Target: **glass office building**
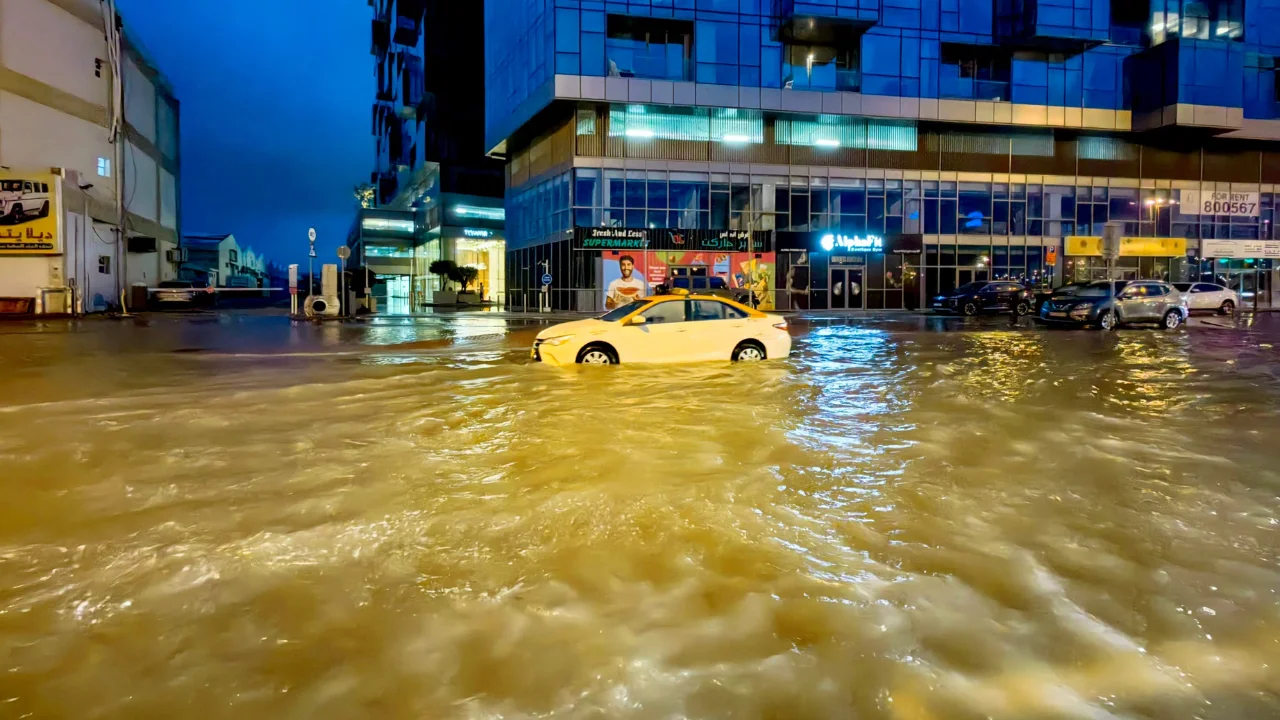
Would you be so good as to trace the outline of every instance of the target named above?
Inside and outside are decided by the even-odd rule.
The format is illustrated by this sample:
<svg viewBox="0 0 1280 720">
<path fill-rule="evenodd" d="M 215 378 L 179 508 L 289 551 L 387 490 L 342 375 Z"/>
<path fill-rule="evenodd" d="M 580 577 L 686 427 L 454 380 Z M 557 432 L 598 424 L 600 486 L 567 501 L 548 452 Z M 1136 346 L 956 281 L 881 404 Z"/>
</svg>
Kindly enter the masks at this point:
<svg viewBox="0 0 1280 720">
<path fill-rule="evenodd" d="M 487 145 L 507 161 L 508 298 L 514 307 L 537 307 L 540 294 L 558 309 L 599 308 L 627 253 L 650 288 L 699 269 L 734 290 L 767 286 L 777 308 L 920 307 L 925 296 L 971 280 L 1005 278 L 1052 283 L 1101 277 L 1217 279 L 1271 303 L 1280 234 L 1274 228 L 1276 193 L 1280 191 L 1280 106 L 1277 102 L 1280 0 L 1157 0 L 1127 3 L 1092 0 L 651 0 L 625 3 L 535 0 L 486 13 Z M 752 238 L 746 273 L 732 252 L 719 252 L 727 232 Z M 1118 260 L 1107 264 L 1100 237 L 1109 222 L 1123 235 Z M 669 257 L 676 235 L 707 250 Z"/>
<path fill-rule="evenodd" d="M 483 39 L 457 31 L 481 24 L 484 3 L 437 0 L 369 0 L 373 13 L 371 35 L 376 83 L 372 107 L 375 162 L 368 187 L 360 188 L 361 209 L 347 241 L 373 307 L 392 314 L 417 313 L 433 306 L 452 306 L 459 290 L 428 271 L 433 260 L 448 260 L 477 271 L 464 304 L 501 305 L 505 302 L 503 163 L 488 156 L 483 134 L 484 96 Z"/>
</svg>

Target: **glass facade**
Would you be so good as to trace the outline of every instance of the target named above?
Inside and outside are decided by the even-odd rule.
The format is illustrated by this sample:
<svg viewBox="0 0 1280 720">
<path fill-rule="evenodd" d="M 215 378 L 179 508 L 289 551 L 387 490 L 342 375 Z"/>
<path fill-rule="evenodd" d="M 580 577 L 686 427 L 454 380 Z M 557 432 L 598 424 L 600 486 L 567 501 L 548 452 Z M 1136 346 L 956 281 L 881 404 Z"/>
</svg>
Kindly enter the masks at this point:
<svg viewBox="0 0 1280 720">
<path fill-rule="evenodd" d="M 517 3 L 494 3 L 486 9 L 488 141 L 494 147 L 550 100 L 554 76 L 637 78 L 761 89 L 854 91 L 869 95 L 913 99 L 969 99 L 1053 107 L 1125 111 L 1142 106 L 1128 94 L 1141 91 L 1152 70 L 1151 63 L 1125 63 L 1131 55 L 1150 55 L 1175 102 L 1241 109 L 1244 118 L 1280 119 L 1275 103 L 1274 58 L 1280 51 L 1280 0 L 1074 0 L 899 0 L 846 5 L 842 2 L 795 3 L 772 0 L 635 0 L 624 4 L 569 0 L 533 0 Z M 1174 39 L 1177 53 L 1151 53 Z M 1218 94 L 1195 92 L 1211 78 Z"/>
<path fill-rule="evenodd" d="M 1184 280 L 1206 272 L 1197 251 L 1204 240 L 1280 240 L 1274 227 L 1276 194 L 1280 189 L 1280 143 L 1280 119 L 1275 60 L 1280 48 L 1266 24 L 1280 25 L 1280 0 L 1153 0 L 1136 4 L 1093 0 L 824 1 L 752 0 L 643 0 L 621 4 L 557 0 L 549 22 L 546 62 L 554 68 L 552 85 L 499 100 L 493 110 L 507 115 L 489 126 L 491 144 L 509 142 L 509 276 L 513 290 L 538 293 L 539 268 L 552 268 L 567 308 L 602 281 L 590 255 L 569 242 L 575 227 L 680 232 L 751 231 L 924 238 L 920 255 L 872 254 L 821 267 L 778 250 L 775 290 L 784 297 L 796 271 L 808 276 L 809 306 L 853 303 L 830 294 L 857 281 L 859 307 L 913 307 L 908 300 L 976 279 L 1014 279 L 1040 284 L 1107 274 Z M 1111 268 L 1070 238 L 1098 238 L 1110 223 L 1134 243 Z M 1240 139 L 1178 129 L 1178 124 L 1226 129 L 1257 120 Z M 513 132 L 556 97 L 575 99 L 544 114 L 520 136 Z M 1132 126 L 1171 127 L 1163 136 L 1128 132 Z M 504 34 L 506 19 L 490 15 L 489 22 Z M 1214 208 L 1244 202 L 1249 210 Z M 521 71 L 510 63 L 493 72 Z"/>
</svg>

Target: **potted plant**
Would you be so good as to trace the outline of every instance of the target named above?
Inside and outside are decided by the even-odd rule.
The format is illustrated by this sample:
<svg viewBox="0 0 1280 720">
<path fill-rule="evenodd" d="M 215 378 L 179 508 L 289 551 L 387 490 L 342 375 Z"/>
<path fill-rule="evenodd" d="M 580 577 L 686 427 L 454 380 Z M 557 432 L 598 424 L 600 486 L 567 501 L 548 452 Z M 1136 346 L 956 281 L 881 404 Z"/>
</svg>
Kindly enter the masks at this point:
<svg viewBox="0 0 1280 720">
<path fill-rule="evenodd" d="M 455 305 L 458 301 L 458 292 L 448 290 L 448 280 L 456 280 L 458 265 L 453 260 L 436 260 L 431 262 L 428 269 L 430 273 L 440 277 L 440 287 L 434 294 L 434 305 Z"/>
<path fill-rule="evenodd" d="M 462 286 L 462 290 L 457 297 L 458 304 L 480 304 L 483 300 L 478 293 L 469 292 L 471 284 L 475 282 L 479 274 L 478 269 L 468 266 L 459 266 L 456 271 L 456 281 Z"/>
</svg>

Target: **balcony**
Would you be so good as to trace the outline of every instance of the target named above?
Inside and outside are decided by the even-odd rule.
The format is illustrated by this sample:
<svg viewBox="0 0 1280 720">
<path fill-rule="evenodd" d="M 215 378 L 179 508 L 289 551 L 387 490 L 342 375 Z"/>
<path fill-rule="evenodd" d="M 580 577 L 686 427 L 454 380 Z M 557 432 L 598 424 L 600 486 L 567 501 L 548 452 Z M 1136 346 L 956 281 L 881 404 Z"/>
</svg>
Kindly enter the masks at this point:
<svg viewBox="0 0 1280 720">
<path fill-rule="evenodd" d="M 401 113 L 404 117 L 416 116 L 418 108 L 424 100 L 425 92 L 423 61 L 420 57 L 405 52 L 401 57 L 402 65 L 401 69 L 402 91 L 401 98 L 402 102 Z"/>
<path fill-rule="evenodd" d="M 377 75 L 375 95 L 375 100 L 388 102 L 395 101 L 395 86 L 392 79 L 393 73 L 392 63 L 397 61 L 395 52 L 385 56 L 377 61 Z"/>
<path fill-rule="evenodd" d="M 391 40 L 390 22 L 385 18 L 374 18 L 372 21 L 372 41 L 371 54 L 381 57 L 387 53 Z"/>
<path fill-rule="evenodd" d="M 397 195 L 399 188 L 399 181 L 398 177 L 395 173 L 385 172 L 374 176 L 376 187 L 377 185 L 378 205 L 384 205 L 390 203 Z"/>
<path fill-rule="evenodd" d="M 881 14 L 881 0 L 772 0 L 773 16 L 779 18 L 784 28 L 802 29 L 807 26 L 814 26 L 821 20 L 836 21 L 865 28 L 879 23 Z"/>
<path fill-rule="evenodd" d="M 1106 42 L 1109 38 L 1111 22 L 1110 2 L 1106 0 L 1095 0 L 1078 9 L 1074 0 L 997 0 L 996 13 L 996 35 L 1003 44 L 1018 48 L 1071 55 L 1079 54 L 1090 47 Z M 1123 3 L 1129 0 L 1116 0 Z"/>
<path fill-rule="evenodd" d="M 390 103 L 383 101 L 376 101 L 372 107 L 372 134 L 375 136 L 380 136 L 385 126 L 387 119 L 392 113 L 392 107 Z"/>
<path fill-rule="evenodd" d="M 1243 122 L 1245 52 L 1243 45 L 1229 40 L 1200 40 L 1175 37 L 1127 59 L 1124 67 L 1132 93 L 1133 130 L 1144 131 L 1180 128 L 1216 133 L 1242 128 Z"/>
<path fill-rule="evenodd" d="M 859 92 L 861 75 L 858 69 L 838 69 L 832 66 L 816 66 L 809 68 L 802 66 L 794 66 L 784 63 L 783 68 L 783 88 L 789 90 L 838 91 Z"/>
<path fill-rule="evenodd" d="M 1007 50 L 982 46 L 944 43 L 941 48 L 941 61 L 939 67 L 939 98 L 1007 102 L 1011 101 L 1011 55 Z"/>
<path fill-rule="evenodd" d="M 396 44 L 412 47 L 417 46 L 421 32 L 421 19 L 402 16 L 395 17 L 395 27 L 393 39 Z"/>
<path fill-rule="evenodd" d="M 607 76 L 680 81 L 692 80 L 693 26 L 692 22 L 649 18 L 609 15 L 605 48 Z"/>
</svg>

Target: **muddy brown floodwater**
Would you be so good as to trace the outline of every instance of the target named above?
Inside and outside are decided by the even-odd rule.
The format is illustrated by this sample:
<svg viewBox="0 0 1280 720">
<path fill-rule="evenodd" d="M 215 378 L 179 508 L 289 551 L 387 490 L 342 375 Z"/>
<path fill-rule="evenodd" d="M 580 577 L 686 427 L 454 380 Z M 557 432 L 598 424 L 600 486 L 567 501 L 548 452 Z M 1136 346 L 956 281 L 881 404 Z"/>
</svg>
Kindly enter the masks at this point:
<svg viewBox="0 0 1280 720">
<path fill-rule="evenodd" d="M 291 327 L 281 318 L 222 316 L 130 326 L 90 324 L 0 327 L 0 718 L 13 718 L 1112 718 L 1251 718 L 1280 716 L 1280 371 L 1271 330 L 1200 326 L 1178 331 L 1050 332 L 998 323 L 874 322 L 797 327 L 794 358 L 765 364 L 553 370 L 524 360 L 536 326 L 486 317 L 339 328 Z"/>
</svg>

